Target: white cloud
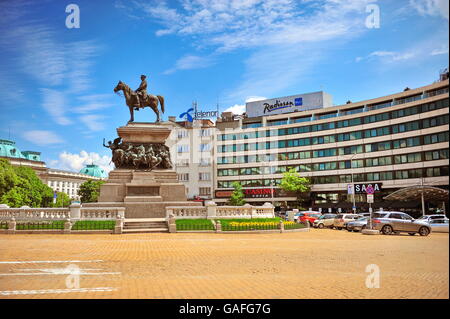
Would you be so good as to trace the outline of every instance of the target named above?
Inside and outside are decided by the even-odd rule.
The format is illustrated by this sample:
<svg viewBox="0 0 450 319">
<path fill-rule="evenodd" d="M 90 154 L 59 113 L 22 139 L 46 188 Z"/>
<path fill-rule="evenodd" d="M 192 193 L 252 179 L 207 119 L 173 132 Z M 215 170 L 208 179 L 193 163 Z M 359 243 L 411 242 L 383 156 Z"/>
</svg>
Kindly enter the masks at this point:
<svg viewBox="0 0 450 319">
<path fill-rule="evenodd" d="M 417 11 L 420 15 L 425 16 L 440 16 L 449 21 L 449 0 L 410 0 L 410 6 Z"/>
<path fill-rule="evenodd" d="M 333 49 L 334 41 L 341 43 L 368 30 L 365 26 L 366 12 L 366 5 L 375 1 L 371 0 L 323 0 L 319 1 L 265 0 L 225 1 L 219 0 L 181 0 L 181 8 L 171 7 L 165 0 L 152 3 L 137 2 L 136 12 L 146 12 L 153 20 L 164 26 L 155 33 L 159 36 L 173 34 L 183 37 L 188 37 L 195 48 L 212 48 L 214 52 L 210 56 L 220 55 L 234 50 L 251 48 L 257 50 L 245 62 L 244 74 L 238 86 L 225 92 L 225 102 L 232 104 L 246 96 L 257 94 L 266 95 L 274 95 L 302 79 L 325 54 Z M 322 43 L 326 43 L 327 50 L 323 49 Z M 175 66 L 170 72 L 180 69 Z"/>
<path fill-rule="evenodd" d="M 229 107 L 223 112 L 233 112 L 233 113 L 238 115 L 243 114 L 246 110 L 246 105 L 244 104 L 236 104 L 234 105 Z M 266 97 L 260 96 L 248 96 L 245 100 L 246 103 L 251 102 L 263 100 L 267 99 Z"/>
<path fill-rule="evenodd" d="M 245 112 L 246 110 L 246 106 L 244 105 L 235 104 L 235 105 L 230 107 L 223 111 L 226 112 L 231 112 L 235 114 L 241 114 Z"/>
<path fill-rule="evenodd" d="M 65 116 L 65 112 L 68 110 L 69 106 L 65 98 L 65 94 L 63 92 L 51 89 L 43 88 L 42 87 L 41 92 L 43 100 L 42 102 L 42 106 L 50 115 L 54 121 L 61 125 L 67 125 L 73 123 Z"/>
<path fill-rule="evenodd" d="M 195 69 L 204 68 L 209 66 L 213 64 L 212 58 L 210 57 L 203 57 L 192 55 L 186 55 L 179 59 L 175 64 L 175 66 L 165 71 L 164 74 L 171 74 L 178 70 L 184 70 Z"/>
<path fill-rule="evenodd" d="M 80 121 L 84 123 L 88 128 L 91 131 L 100 131 L 105 129 L 104 116 L 100 115 L 90 114 L 92 115 L 86 115 L 79 117 Z"/>
<path fill-rule="evenodd" d="M 111 99 L 111 94 L 94 94 L 92 95 L 78 96 L 77 100 L 79 100 L 81 105 L 73 108 L 72 111 L 76 113 L 87 113 L 107 108 L 112 106 L 113 104 L 107 100 Z"/>
<path fill-rule="evenodd" d="M 258 96 L 249 96 L 245 101 L 247 103 L 249 102 L 253 102 L 267 99 L 266 97 Z"/>
<path fill-rule="evenodd" d="M 83 167 L 89 164 L 95 164 L 99 166 L 108 172 L 114 168 L 114 166 L 111 162 L 111 157 L 104 155 L 102 156 L 95 152 L 91 152 L 89 153 L 83 150 L 78 154 L 70 153 L 65 151 L 60 153 L 58 159 L 50 161 L 51 168 L 57 168 L 65 170 L 76 171 L 76 172 L 80 171 Z"/>
<path fill-rule="evenodd" d="M 260 47 L 269 45 L 288 44 L 293 44 L 305 41 L 320 41 L 335 37 L 348 32 L 356 25 L 364 26 L 365 6 L 374 0 L 305 1 L 301 2 L 290 0 L 258 0 L 236 1 L 208 0 L 184 0 L 180 9 L 170 8 L 166 2 L 150 3 L 138 2 L 137 9 L 144 12 L 165 27 L 155 33 L 160 36 L 171 34 L 176 34 L 182 36 L 191 36 L 195 41 L 195 45 L 214 45 L 225 51 L 231 50 L 242 47 Z"/>
<path fill-rule="evenodd" d="M 430 54 L 433 56 L 438 55 L 447 54 L 449 53 L 449 49 L 448 45 L 445 46 L 445 45 L 439 48 L 433 49 Z"/>
<path fill-rule="evenodd" d="M 67 102 L 76 100 L 76 96 L 92 87 L 91 73 L 94 59 L 102 48 L 96 42 L 91 40 L 67 42 L 62 36 L 59 31 L 41 21 L 26 19 L 25 13 L 33 13 L 34 1 L 21 1 L 16 3 L 10 2 L 0 4 L 0 10 L 3 14 L 0 23 L 0 28 L 8 31 L 0 33 L 0 47 L 7 53 L 4 58 L 0 60 L 0 69 L 8 74 L 7 83 L 14 86 L 13 93 L 5 96 L 11 100 L 13 94 L 20 98 L 27 98 L 25 91 L 22 87 L 27 80 L 35 84 L 34 90 L 40 91 L 42 98 L 42 107 L 58 125 L 68 125 L 72 123 L 67 114 L 72 109 Z M 77 109 L 80 113 L 86 113 L 90 111 L 107 107 L 103 104 L 86 102 Z M 0 93 L 4 90 L 8 89 L 8 85 L 4 85 L 5 89 L 0 88 Z"/>
<path fill-rule="evenodd" d="M 45 146 L 55 144 L 59 144 L 64 142 L 63 139 L 54 133 L 50 131 L 42 130 L 31 130 L 29 131 L 24 131 L 22 134 L 23 138 L 29 141 L 30 142 L 40 146 Z"/>
</svg>

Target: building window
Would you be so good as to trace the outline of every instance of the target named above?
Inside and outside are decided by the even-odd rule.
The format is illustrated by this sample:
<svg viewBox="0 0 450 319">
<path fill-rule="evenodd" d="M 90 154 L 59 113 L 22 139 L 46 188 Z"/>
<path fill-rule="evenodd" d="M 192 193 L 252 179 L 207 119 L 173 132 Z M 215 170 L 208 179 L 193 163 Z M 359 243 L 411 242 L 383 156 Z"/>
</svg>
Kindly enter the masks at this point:
<svg viewBox="0 0 450 319">
<path fill-rule="evenodd" d="M 209 181 L 210 179 L 210 173 L 199 173 L 199 180 L 202 181 Z"/>
<path fill-rule="evenodd" d="M 181 181 L 189 181 L 189 173 L 180 173 L 182 174 L 178 174 L 178 180 Z"/>
<path fill-rule="evenodd" d="M 178 153 L 184 153 L 189 152 L 189 145 L 178 145 L 177 149 Z"/>
<path fill-rule="evenodd" d="M 200 144 L 200 146 L 199 144 L 200 152 L 206 152 L 211 150 L 211 145 L 209 144 Z"/>
<path fill-rule="evenodd" d="M 202 137 L 207 137 L 211 136 L 211 130 L 209 129 L 201 129 L 199 132 L 199 136 Z"/>
<path fill-rule="evenodd" d="M 178 130 L 177 133 L 177 137 L 180 139 L 188 136 L 188 131 L 186 130 Z"/>
<path fill-rule="evenodd" d="M 199 195 L 202 196 L 210 196 L 211 194 L 211 188 L 209 187 L 200 187 L 199 190 Z"/>
<path fill-rule="evenodd" d="M 200 165 L 203 166 L 210 166 L 211 162 L 210 164 L 210 158 L 201 158 L 200 161 Z"/>
</svg>

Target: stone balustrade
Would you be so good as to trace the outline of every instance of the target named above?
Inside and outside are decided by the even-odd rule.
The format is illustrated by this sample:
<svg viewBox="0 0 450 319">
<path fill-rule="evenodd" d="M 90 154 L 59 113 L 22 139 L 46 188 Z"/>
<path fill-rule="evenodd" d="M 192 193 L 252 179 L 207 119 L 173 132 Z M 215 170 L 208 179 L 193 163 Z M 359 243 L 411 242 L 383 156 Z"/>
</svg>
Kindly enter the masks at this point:
<svg viewBox="0 0 450 319">
<path fill-rule="evenodd" d="M 80 213 L 80 219 L 83 220 L 100 220 L 109 219 L 124 218 L 125 209 L 120 207 L 103 207 L 99 208 L 95 207 L 89 207 L 83 208 L 82 206 Z"/>
<path fill-rule="evenodd" d="M 15 208 L 7 208 L 3 205 L 0 209 L 0 220 L 10 220 L 13 218 L 16 220 L 44 221 L 59 220 L 110 220 L 118 218 L 124 218 L 125 208 L 121 207 L 83 207 L 79 204 L 73 204 L 68 208 L 31 208 L 27 207 Z"/>
<path fill-rule="evenodd" d="M 207 208 L 202 206 L 169 206 L 167 207 L 166 208 L 166 218 L 169 218 L 170 215 L 172 215 L 177 219 L 192 219 L 207 218 Z"/>
<path fill-rule="evenodd" d="M 166 216 L 167 220 L 171 216 L 176 219 L 201 219 L 205 218 L 209 219 L 220 218 L 274 218 L 274 208 L 272 204 L 266 203 L 262 206 L 253 206 L 249 204 L 241 206 L 218 206 L 214 201 L 208 201 L 204 207 L 188 206 L 172 206 L 166 207 Z"/>
<path fill-rule="evenodd" d="M 65 220 L 70 219 L 70 212 L 69 208 L 35 208 L 23 207 L 21 208 L 0 208 L 0 220 L 9 220 L 13 218 L 16 220 Z"/>
</svg>

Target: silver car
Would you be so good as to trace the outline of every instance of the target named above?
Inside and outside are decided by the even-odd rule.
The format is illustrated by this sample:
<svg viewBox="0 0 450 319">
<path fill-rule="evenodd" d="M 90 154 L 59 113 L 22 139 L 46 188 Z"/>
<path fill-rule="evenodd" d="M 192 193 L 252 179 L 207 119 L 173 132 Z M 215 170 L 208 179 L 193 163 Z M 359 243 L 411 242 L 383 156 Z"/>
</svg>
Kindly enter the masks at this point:
<svg viewBox="0 0 450 319">
<path fill-rule="evenodd" d="M 415 221 L 412 217 L 405 213 L 392 211 L 380 212 L 373 213 L 372 225 L 374 229 L 381 231 L 382 234 L 389 235 L 395 233 L 405 232 L 410 235 L 414 235 L 418 233 L 422 236 L 426 236 L 430 234 L 432 230 L 430 226 L 427 223 Z"/>
<path fill-rule="evenodd" d="M 368 219 L 367 217 L 362 217 L 354 221 L 351 221 L 346 224 L 346 228 L 349 232 L 356 231 L 361 231 L 361 230 L 366 228 L 367 227 Z"/>
<path fill-rule="evenodd" d="M 428 223 L 432 223 L 434 220 L 439 219 L 449 219 L 443 214 L 434 214 L 430 215 L 426 215 L 422 216 L 415 221 L 423 221 Z"/>
<path fill-rule="evenodd" d="M 449 233 L 449 219 L 447 218 L 445 219 L 433 219 L 429 224 L 433 232 L 440 232 Z"/>
</svg>

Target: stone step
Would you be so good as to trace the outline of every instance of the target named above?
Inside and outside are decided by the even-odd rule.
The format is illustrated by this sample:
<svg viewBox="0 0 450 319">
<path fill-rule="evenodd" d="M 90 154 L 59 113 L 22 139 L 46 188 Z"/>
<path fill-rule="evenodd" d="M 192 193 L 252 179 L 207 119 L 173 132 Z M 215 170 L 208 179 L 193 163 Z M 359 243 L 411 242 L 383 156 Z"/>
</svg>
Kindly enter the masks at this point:
<svg viewBox="0 0 450 319">
<path fill-rule="evenodd" d="M 133 229 L 150 228 L 162 228 L 167 227 L 167 224 L 165 223 L 135 223 L 131 224 L 124 224 L 123 228 L 126 229 Z"/>
<path fill-rule="evenodd" d="M 125 223 L 130 222 L 165 222 L 166 220 L 166 218 L 125 218 L 124 221 Z"/>
<path fill-rule="evenodd" d="M 138 228 L 136 229 L 123 229 L 123 233 L 140 233 L 157 232 L 168 232 L 168 228 Z"/>
</svg>

